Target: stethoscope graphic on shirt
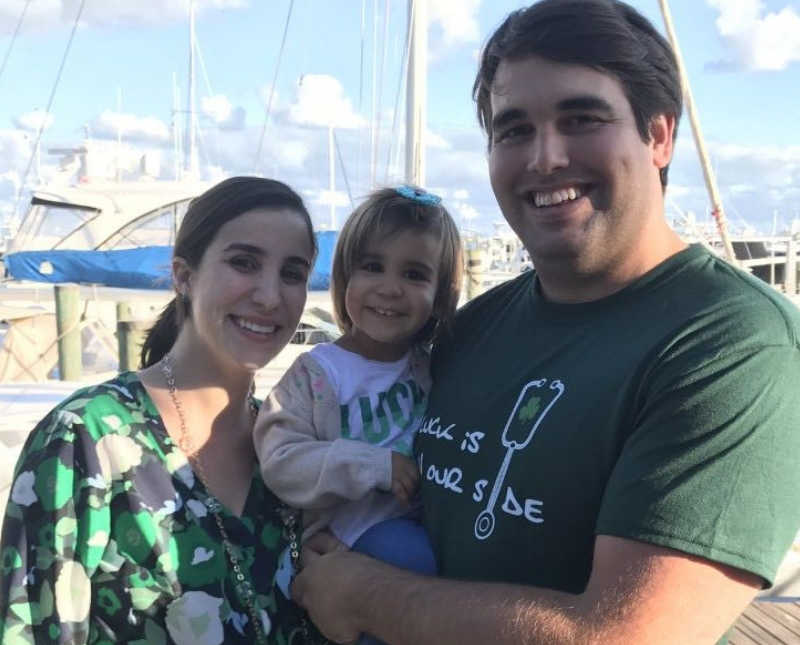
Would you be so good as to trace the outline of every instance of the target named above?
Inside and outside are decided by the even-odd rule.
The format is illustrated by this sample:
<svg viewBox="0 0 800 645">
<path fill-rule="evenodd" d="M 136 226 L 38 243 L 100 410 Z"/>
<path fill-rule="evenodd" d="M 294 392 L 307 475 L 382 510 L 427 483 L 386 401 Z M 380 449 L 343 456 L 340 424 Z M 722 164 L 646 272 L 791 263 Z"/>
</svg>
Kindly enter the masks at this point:
<svg viewBox="0 0 800 645">
<path fill-rule="evenodd" d="M 546 415 L 563 393 L 565 388 L 561 380 L 553 380 L 545 390 L 547 379 L 540 379 L 527 383 L 521 392 L 513 409 L 508 418 L 501 437 L 502 444 L 507 450 L 497 475 L 485 509 L 478 516 L 475 523 L 475 536 L 480 540 L 486 539 L 493 533 L 495 526 L 494 510 L 512 458 L 515 452 L 526 448 Z M 549 395 L 552 397 L 542 410 L 542 399 Z"/>
</svg>

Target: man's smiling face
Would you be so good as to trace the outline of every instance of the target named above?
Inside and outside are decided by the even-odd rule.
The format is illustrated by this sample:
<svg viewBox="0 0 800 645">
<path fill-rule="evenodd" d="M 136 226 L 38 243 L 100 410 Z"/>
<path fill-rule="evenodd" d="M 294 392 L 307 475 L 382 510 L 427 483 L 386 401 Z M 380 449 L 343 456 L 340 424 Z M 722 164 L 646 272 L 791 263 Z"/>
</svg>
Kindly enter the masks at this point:
<svg viewBox="0 0 800 645">
<path fill-rule="evenodd" d="M 643 243 L 647 223 L 662 212 L 663 200 L 658 170 L 670 161 L 672 132 L 668 119 L 661 114 L 653 119 L 650 142 L 643 141 L 636 124 L 632 109 L 620 83 L 614 77 L 586 66 L 560 63 L 533 56 L 520 59 L 503 59 L 497 69 L 491 92 L 491 145 L 489 163 L 491 184 L 505 218 L 529 251 L 535 264 L 549 262 L 573 268 L 577 273 L 596 273 L 633 254 L 646 252 Z"/>
</svg>

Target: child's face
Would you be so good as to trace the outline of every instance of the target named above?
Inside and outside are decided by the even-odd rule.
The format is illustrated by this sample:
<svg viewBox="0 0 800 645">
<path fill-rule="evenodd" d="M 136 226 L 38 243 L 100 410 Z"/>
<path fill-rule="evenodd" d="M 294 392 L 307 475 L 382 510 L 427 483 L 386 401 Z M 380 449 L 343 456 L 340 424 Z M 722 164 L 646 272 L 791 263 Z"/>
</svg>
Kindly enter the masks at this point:
<svg viewBox="0 0 800 645">
<path fill-rule="evenodd" d="M 352 322 L 352 329 L 345 340 L 348 347 L 368 358 L 387 361 L 399 359 L 410 347 L 414 338 L 432 316 L 440 270 L 441 242 L 435 234 L 406 230 L 368 241 L 363 256 L 357 259 L 345 292 L 345 308 Z"/>
</svg>

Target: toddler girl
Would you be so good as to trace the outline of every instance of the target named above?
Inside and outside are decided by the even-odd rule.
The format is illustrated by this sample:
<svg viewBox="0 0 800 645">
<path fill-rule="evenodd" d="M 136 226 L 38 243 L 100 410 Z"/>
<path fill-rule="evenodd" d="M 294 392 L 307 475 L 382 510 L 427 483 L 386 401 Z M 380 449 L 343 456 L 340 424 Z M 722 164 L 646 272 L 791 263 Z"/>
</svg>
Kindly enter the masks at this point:
<svg viewBox="0 0 800 645">
<path fill-rule="evenodd" d="M 335 342 L 319 344 L 296 360 L 262 405 L 255 429 L 255 444 L 265 482 L 285 502 L 304 511 L 304 539 L 325 527 L 347 546 L 400 567 L 435 575 L 435 561 L 415 503 L 419 474 L 411 455 L 414 436 L 424 415 L 430 384 L 428 346 L 435 334 L 446 326 L 456 311 L 463 262 L 457 227 L 437 196 L 411 186 L 377 190 L 350 216 L 339 236 L 334 257 L 331 289 L 336 319 L 343 333 Z"/>
</svg>

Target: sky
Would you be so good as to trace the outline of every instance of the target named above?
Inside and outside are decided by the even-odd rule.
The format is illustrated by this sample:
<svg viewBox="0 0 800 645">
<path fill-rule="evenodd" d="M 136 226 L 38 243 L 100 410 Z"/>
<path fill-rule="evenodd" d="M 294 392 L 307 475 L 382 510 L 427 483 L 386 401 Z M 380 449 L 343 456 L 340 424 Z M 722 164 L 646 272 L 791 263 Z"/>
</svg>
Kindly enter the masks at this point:
<svg viewBox="0 0 800 645">
<path fill-rule="evenodd" d="M 404 122 L 403 104 L 408 0 L 196 0 L 197 99 L 202 178 L 212 181 L 232 174 L 262 174 L 284 180 L 303 194 L 319 227 L 338 226 L 373 184 L 402 183 Z M 173 122 L 186 118 L 189 39 L 189 0 L 0 0 L 0 215 L 8 218 L 25 210 L 28 190 L 42 183 L 70 182 L 71 170 L 52 149 L 75 148 L 88 140 L 115 160 L 104 171 L 132 177 L 143 153 L 157 162 L 150 168 L 165 180 L 175 177 Z M 800 212 L 800 0 L 672 0 L 669 6 L 731 229 L 785 230 Z M 471 93 L 480 47 L 508 12 L 525 5 L 517 0 L 428 0 L 429 50 L 427 85 L 426 186 L 441 195 L 463 229 L 488 232 L 502 219 L 488 183 L 485 137 L 478 127 Z M 687 118 L 682 119 L 666 205 L 674 217 L 692 213 L 700 223 L 710 222 L 709 203 Z M 632 0 L 632 4 L 664 32 L 658 0 Z M 335 134 L 335 190 L 329 188 L 329 124 Z M 39 160 L 32 151 L 41 127 Z"/>
</svg>

